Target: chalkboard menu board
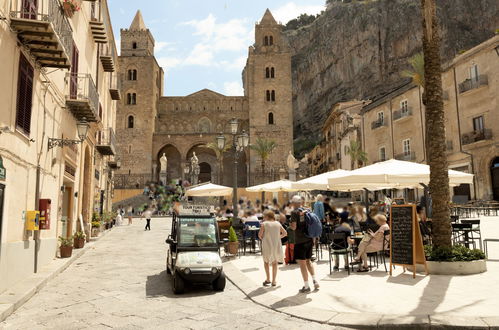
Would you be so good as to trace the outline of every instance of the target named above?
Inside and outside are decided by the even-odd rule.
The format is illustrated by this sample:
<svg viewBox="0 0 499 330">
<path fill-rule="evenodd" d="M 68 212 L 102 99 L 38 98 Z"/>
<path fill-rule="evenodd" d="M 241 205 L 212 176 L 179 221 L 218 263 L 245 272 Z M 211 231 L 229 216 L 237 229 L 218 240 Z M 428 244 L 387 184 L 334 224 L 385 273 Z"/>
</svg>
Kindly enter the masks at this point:
<svg viewBox="0 0 499 330">
<path fill-rule="evenodd" d="M 408 265 L 414 265 L 414 232 L 413 234 L 415 220 L 414 217 L 414 205 L 405 205 L 403 206 L 392 206 L 391 211 L 391 254 L 391 261 L 393 264 Z"/>
</svg>

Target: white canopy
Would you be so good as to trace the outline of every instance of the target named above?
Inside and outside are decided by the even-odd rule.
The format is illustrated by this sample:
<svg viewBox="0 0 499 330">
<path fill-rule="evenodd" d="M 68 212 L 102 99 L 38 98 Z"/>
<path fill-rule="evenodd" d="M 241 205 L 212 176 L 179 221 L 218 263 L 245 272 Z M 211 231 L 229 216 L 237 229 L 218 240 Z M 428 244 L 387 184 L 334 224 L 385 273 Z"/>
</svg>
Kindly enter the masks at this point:
<svg viewBox="0 0 499 330">
<path fill-rule="evenodd" d="M 297 191 L 301 189 L 296 189 L 291 186 L 294 182 L 287 180 L 279 180 L 277 181 L 271 182 L 259 185 L 246 188 L 247 192 L 270 192 L 291 191 Z"/>
<path fill-rule="evenodd" d="M 213 196 L 226 196 L 231 194 L 232 192 L 232 188 L 224 186 L 217 185 L 215 184 L 209 183 L 203 185 L 197 186 L 188 190 L 187 189 L 186 196 L 206 197 Z"/>
<path fill-rule="evenodd" d="M 337 178 L 343 176 L 348 175 L 349 171 L 339 169 L 314 176 L 292 183 L 292 188 L 303 191 L 320 190 L 335 190 L 330 188 L 328 181 L 330 179 Z"/>
<path fill-rule="evenodd" d="M 386 161 L 377 163 L 351 171 L 346 175 L 328 179 L 329 186 L 334 190 L 339 190 L 343 191 L 352 190 L 360 190 L 365 188 L 371 190 L 375 190 L 397 188 L 416 188 L 421 187 L 420 183 L 429 184 L 430 173 L 430 169 L 429 165 L 391 159 Z M 449 182 L 451 186 L 457 186 L 461 184 L 473 184 L 473 175 L 463 172 L 449 170 Z"/>
</svg>

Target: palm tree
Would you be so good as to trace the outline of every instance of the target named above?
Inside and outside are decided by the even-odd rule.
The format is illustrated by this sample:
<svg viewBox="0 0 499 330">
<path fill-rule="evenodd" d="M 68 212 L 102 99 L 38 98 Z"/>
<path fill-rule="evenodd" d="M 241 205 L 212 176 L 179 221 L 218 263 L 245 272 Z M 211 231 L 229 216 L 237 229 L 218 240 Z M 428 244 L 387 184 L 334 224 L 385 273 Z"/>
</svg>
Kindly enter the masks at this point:
<svg viewBox="0 0 499 330">
<path fill-rule="evenodd" d="M 433 224 L 433 243 L 436 247 L 451 246 L 451 233 L 449 204 L 450 196 L 449 189 L 448 166 L 446 154 L 446 143 L 444 117 L 444 109 L 442 95 L 441 60 L 440 55 L 440 37 L 438 31 L 438 24 L 436 14 L 436 0 L 421 0 L 423 35 L 424 73 L 424 86 L 425 94 L 424 101 L 426 108 L 426 114 L 425 118 L 427 130 L 426 144 L 428 156 L 428 163 L 430 167 L 430 179 L 429 188 L 432 196 L 433 204 L 433 212 L 432 216 Z"/>
<path fill-rule="evenodd" d="M 408 61 L 412 68 L 412 70 L 404 70 L 401 75 L 404 77 L 407 77 L 412 79 L 413 83 L 417 85 L 417 86 L 424 87 L 425 82 L 424 67 L 424 54 L 422 53 L 418 53 L 411 57 Z"/>
<path fill-rule="evenodd" d="M 219 178 L 218 182 L 221 186 L 223 183 L 222 177 L 223 171 L 223 167 L 224 153 L 228 151 L 229 150 L 231 146 L 229 144 L 225 144 L 223 151 L 219 149 L 217 143 L 213 142 L 209 142 L 206 146 L 214 151 L 216 155 L 217 160 L 218 160 L 220 165 L 219 168 Z"/>
<path fill-rule="evenodd" d="M 350 145 L 346 147 L 346 154 L 350 156 L 351 160 L 351 169 L 353 170 L 356 162 L 358 167 L 360 167 L 364 164 L 368 162 L 367 154 L 366 152 L 362 150 L 362 146 L 360 142 L 356 140 L 350 140 Z"/>
<path fill-rule="evenodd" d="M 275 141 L 262 138 L 258 138 L 255 144 L 250 146 L 251 149 L 255 151 L 261 160 L 261 165 L 262 177 L 265 181 L 265 170 L 266 162 L 270 156 L 277 146 Z M 261 204 L 263 208 L 265 196 L 265 192 L 262 192 L 262 197 Z"/>
</svg>

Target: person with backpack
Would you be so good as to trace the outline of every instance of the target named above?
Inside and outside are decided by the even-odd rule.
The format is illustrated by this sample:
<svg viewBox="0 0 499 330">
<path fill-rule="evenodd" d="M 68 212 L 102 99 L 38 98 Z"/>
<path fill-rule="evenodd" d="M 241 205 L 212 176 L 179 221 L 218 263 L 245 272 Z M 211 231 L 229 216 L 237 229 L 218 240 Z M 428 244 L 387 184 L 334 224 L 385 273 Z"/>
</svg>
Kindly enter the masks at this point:
<svg viewBox="0 0 499 330">
<path fill-rule="evenodd" d="M 306 209 L 302 208 L 302 197 L 295 195 L 291 201 L 294 210 L 291 212 L 290 227 L 295 233 L 295 237 L 294 256 L 300 267 L 301 274 L 305 285 L 298 291 L 301 293 L 309 293 L 311 290 L 309 283 L 309 272 L 312 278 L 314 289 L 318 290 L 320 286 L 317 280 L 316 280 L 314 267 L 311 261 L 314 242 L 314 237 L 319 237 L 321 233 L 321 226 L 319 218 L 313 213 Z"/>
</svg>

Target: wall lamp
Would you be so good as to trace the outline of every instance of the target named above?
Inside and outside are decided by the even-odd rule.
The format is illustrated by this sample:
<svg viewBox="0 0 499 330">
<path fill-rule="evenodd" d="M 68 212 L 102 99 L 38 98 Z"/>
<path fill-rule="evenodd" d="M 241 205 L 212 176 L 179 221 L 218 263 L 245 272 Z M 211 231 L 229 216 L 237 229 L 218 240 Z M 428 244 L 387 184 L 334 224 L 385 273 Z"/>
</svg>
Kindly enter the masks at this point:
<svg viewBox="0 0 499 330">
<path fill-rule="evenodd" d="M 56 138 L 49 138 L 48 141 L 48 148 L 49 150 L 57 146 L 63 147 L 64 146 L 73 145 L 81 143 L 85 140 L 88 132 L 89 126 L 88 122 L 87 122 L 85 117 L 83 117 L 83 119 L 77 123 L 77 128 L 78 136 L 80 140 L 60 139 Z"/>
</svg>

